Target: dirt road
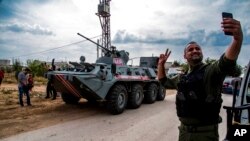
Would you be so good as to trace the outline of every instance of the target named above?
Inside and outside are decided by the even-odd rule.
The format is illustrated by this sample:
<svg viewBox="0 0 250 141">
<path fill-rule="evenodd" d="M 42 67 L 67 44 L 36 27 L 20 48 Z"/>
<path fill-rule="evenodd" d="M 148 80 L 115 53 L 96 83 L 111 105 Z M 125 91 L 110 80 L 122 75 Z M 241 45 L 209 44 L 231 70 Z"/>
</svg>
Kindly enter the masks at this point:
<svg viewBox="0 0 250 141">
<path fill-rule="evenodd" d="M 41 85 L 35 86 L 32 91 L 31 98 L 31 102 L 33 106 L 29 107 L 28 106 L 20 107 L 18 103 L 17 84 L 3 84 L 0 88 L 0 140 L 7 137 L 46 127 L 70 121 L 88 117 L 96 114 L 103 113 L 109 115 L 109 114 L 103 105 L 93 105 L 82 99 L 78 105 L 65 105 L 59 96 L 56 100 L 44 99 L 45 95 L 45 86 Z M 175 94 L 175 91 L 169 89 L 167 92 L 168 95 Z"/>
<path fill-rule="evenodd" d="M 55 119 L 61 120 L 61 122 L 56 125 L 27 132 L 12 136 L 8 138 L 4 138 L 3 141 L 14 141 L 18 140 L 25 141 L 58 141 L 56 140 L 65 141 L 71 140 L 78 141 L 115 141 L 119 140 L 123 141 L 142 141 L 140 140 L 149 141 L 176 141 L 178 138 L 178 128 L 179 122 L 176 116 L 175 103 L 175 94 L 171 94 L 166 96 L 165 100 L 161 102 L 157 102 L 153 104 L 144 104 L 138 109 L 133 110 L 131 109 L 126 110 L 123 114 L 114 116 L 109 114 L 103 107 L 102 105 L 97 106 L 89 104 L 83 101 L 78 105 L 72 108 L 68 108 L 68 106 L 63 104 L 57 107 L 63 111 L 57 113 L 51 112 L 51 116 Z M 223 118 L 223 123 L 219 126 L 220 137 L 222 140 L 225 136 L 226 130 L 225 121 L 225 111 L 222 109 L 221 114 Z M 224 100 L 223 105 L 230 105 L 232 100 L 232 95 L 223 95 Z"/>
</svg>

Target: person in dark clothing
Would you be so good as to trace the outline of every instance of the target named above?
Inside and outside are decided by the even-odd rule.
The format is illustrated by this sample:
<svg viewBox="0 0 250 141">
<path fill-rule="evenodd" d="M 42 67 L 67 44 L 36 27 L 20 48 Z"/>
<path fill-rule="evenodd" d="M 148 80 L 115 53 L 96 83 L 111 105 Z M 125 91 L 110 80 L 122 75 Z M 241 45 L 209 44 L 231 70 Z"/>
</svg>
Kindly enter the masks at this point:
<svg viewBox="0 0 250 141">
<path fill-rule="evenodd" d="M 52 95 L 52 100 L 55 100 L 57 96 L 57 93 L 54 87 L 52 80 L 48 80 L 46 88 L 46 97 L 45 98 L 47 99 L 51 97 Z M 55 63 L 52 63 L 52 65 L 51 69 L 48 69 L 48 73 L 50 71 L 54 71 L 56 68 L 54 64 Z M 54 62 L 54 58 L 53 61 L 51 61 Z"/>
<path fill-rule="evenodd" d="M 57 93 L 53 85 L 53 82 L 50 80 L 49 79 L 46 87 L 46 98 L 45 96 L 46 99 L 51 97 L 52 95 L 52 100 L 55 100 L 57 96 Z"/>
<path fill-rule="evenodd" d="M 1 86 L 3 78 L 4 78 L 4 71 L 1 67 L 0 70 L 0 86 Z"/>
<path fill-rule="evenodd" d="M 222 102 L 221 94 L 222 84 L 226 76 L 230 74 L 236 70 L 236 61 L 238 57 L 241 47 L 243 39 L 243 35 L 240 22 L 234 19 L 230 18 L 224 18 L 221 23 L 223 31 L 229 32 L 233 32 L 232 38 L 232 42 L 227 49 L 220 59 L 215 62 L 211 64 L 205 64 L 202 62 L 203 56 L 202 50 L 198 43 L 192 41 L 187 44 L 184 50 L 184 58 L 186 59 L 189 66 L 189 70 L 187 74 L 182 76 L 177 86 L 176 105 L 177 115 L 180 121 L 179 132 L 179 141 L 219 141 L 218 125 L 222 120 L 219 115 Z M 164 69 L 164 64 L 168 58 L 171 53 L 167 50 L 166 54 L 161 54 L 158 65 L 158 78 L 163 85 L 163 87 L 166 82 L 166 77 Z"/>
</svg>

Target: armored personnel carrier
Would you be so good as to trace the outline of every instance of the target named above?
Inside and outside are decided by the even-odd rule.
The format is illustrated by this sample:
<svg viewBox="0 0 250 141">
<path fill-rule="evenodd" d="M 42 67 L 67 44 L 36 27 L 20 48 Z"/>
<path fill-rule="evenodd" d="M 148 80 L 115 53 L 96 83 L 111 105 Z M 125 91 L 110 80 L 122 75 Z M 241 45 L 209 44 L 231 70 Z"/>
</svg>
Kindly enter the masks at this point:
<svg viewBox="0 0 250 141">
<path fill-rule="evenodd" d="M 106 52 L 104 56 L 99 58 L 94 64 L 82 65 L 82 69 L 63 71 L 51 71 L 47 73 L 47 78 L 52 81 L 57 92 L 61 92 L 61 95 L 64 102 L 68 104 L 75 104 L 79 102 L 80 98 L 84 98 L 91 102 L 92 101 L 104 101 L 107 105 L 108 110 L 113 114 L 119 114 L 123 112 L 126 107 L 133 108 L 139 108 L 143 101 L 146 103 L 153 103 L 157 100 L 164 100 L 165 96 L 165 89 L 161 87 L 159 82 L 156 78 L 156 73 L 154 69 L 149 67 L 134 67 L 126 65 L 129 59 L 129 54 L 123 50 L 119 51 L 112 47 L 112 50 L 108 50 L 90 39 L 78 33 L 79 35 L 103 48 Z"/>
</svg>

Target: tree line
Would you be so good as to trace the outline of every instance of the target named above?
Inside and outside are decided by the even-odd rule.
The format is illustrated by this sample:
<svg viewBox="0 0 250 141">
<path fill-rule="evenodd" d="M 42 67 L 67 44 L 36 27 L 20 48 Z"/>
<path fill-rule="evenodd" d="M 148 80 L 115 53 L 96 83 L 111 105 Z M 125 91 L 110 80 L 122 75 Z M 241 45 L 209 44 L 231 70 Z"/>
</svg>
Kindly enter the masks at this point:
<svg viewBox="0 0 250 141">
<path fill-rule="evenodd" d="M 26 62 L 27 66 L 25 67 L 27 67 L 33 72 L 31 72 L 33 76 L 37 76 L 42 77 L 45 75 L 43 74 L 47 72 L 47 67 L 45 62 L 43 61 L 38 60 L 34 60 L 28 59 Z M 20 72 L 24 66 L 22 62 L 20 60 L 16 59 L 14 60 L 12 60 L 12 65 L 10 66 L 6 66 L 1 68 L 7 73 L 14 73 L 12 72 L 16 73 Z"/>
</svg>

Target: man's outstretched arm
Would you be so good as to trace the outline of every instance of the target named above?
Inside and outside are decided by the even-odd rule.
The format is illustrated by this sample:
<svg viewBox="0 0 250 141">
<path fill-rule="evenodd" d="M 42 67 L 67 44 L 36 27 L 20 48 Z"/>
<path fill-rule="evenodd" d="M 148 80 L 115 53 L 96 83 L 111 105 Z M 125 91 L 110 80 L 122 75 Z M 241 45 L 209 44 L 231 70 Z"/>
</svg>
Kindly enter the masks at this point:
<svg viewBox="0 0 250 141">
<path fill-rule="evenodd" d="M 232 38 L 232 42 L 228 48 L 227 48 L 225 53 L 225 57 L 230 60 L 237 60 L 238 56 L 240 52 L 241 47 L 243 39 L 243 35 L 240 22 L 234 19 L 230 18 L 223 18 L 223 21 L 221 22 L 222 28 L 224 32 L 231 32 L 233 33 Z"/>
</svg>

